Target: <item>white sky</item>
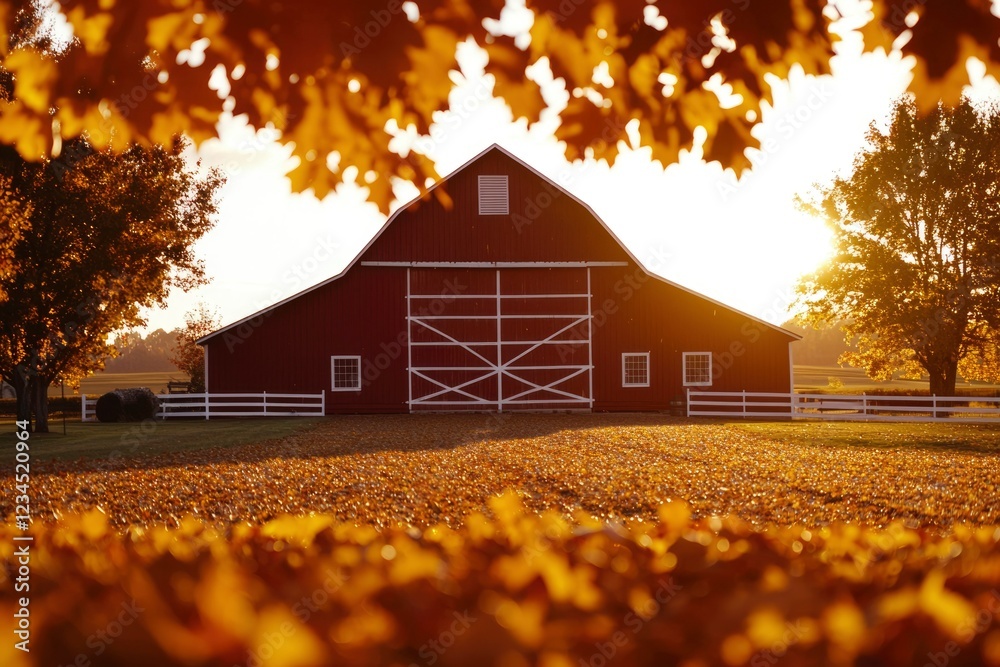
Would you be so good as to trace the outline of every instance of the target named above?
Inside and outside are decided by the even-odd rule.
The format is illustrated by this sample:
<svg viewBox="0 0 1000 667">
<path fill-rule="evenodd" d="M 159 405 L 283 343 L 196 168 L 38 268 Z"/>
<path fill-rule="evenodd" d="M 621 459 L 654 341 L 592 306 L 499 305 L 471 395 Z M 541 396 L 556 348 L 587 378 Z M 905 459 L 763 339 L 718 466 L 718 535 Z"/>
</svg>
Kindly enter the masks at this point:
<svg viewBox="0 0 1000 667">
<path fill-rule="evenodd" d="M 794 196 L 851 164 L 871 121 L 884 118 L 909 81 L 909 65 L 894 54 L 860 54 L 860 43 L 847 39 L 832 63 L 834 75 L 815 79 L 794 71 L 789 81 L 774 84 L 775 107 L 766 109 L 756 130 L 765 150 L 754 154 L 755 168 L 740 180 L 691 154 L 665 170 L 642 150 L 624 152 L 612 169 L 602 162 L 568 163 L 552 134 L 558 117 L 549 112 L 534 126 L 513 122 L 505 105 L 491 96 L 491 79 L 482 77 L 483 52 L 469 46 L 461 56 L 466 83 L 451 93 L 451 111 L 439 114 L 431 139 L 419 142 L 444 176 L 493 143 L 500 144 L 587 202 L 649 269 L 704 294 L 775 323 L 784 322 L 796 279 L 826 258 L 830 250 L 822 223 L 795 210 Z M 212 283 L 189 293 L 172 293 L 167 309 L 149 312 L 147 330 L 182 326 L 184 313 L 202 302 L 217 311 L 223 323 L 234 321 L 339 272 L 359 252 L 385 220 L 376 207 L 366 202 L 367 189 L 346 184 L 320 202 L 311 193 L 292 195 L 286 178 L 289 151 L 276 143 L 277 132 L 264 130 L 254 134 L 238 119 L 220 123 L 220 139 L 204 143 L 199 152 L 205 166 L 218 166 L 227 174 L 218 226 L 196 245 Z M 417 192 L 412 186 L 396 188 L 397 198 L 404 202 Z M 549 87 L 555 101 L 560 93 Z M 399 146 L 412 138 L 399 137 Z"/>
</svg>

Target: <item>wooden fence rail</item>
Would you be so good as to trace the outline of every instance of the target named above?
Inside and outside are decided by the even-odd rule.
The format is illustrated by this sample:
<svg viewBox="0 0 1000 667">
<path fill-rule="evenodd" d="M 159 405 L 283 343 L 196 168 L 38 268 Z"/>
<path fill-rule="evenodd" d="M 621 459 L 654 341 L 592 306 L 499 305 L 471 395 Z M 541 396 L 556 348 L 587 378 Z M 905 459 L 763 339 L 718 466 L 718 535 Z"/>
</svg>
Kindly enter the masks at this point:
<svg viewBox="0 0 1000 667">
<path fill-rule="evenodd" d="M 159 409 L 157 419 L 180 418 L 245 417 L 283 417 L 287 416 L 312 417 L 325 415 L 325 391 L 315 394 L 234 393 L 216 394 L 158 394 Z M 98 398 L 85 395 L 81 396 L 82 410 L 81 421 L 96 421 L 95 409 Z"/>
<path fill-rule="evenodd" d="M 1000 423 L 1000 397 L 968 397 L 865 395 L 781 393 L 688 391 L 686 416 L 694 417 L 767 418 L 915 422 L 944 421 L 978 423 Z"/>
</svg>

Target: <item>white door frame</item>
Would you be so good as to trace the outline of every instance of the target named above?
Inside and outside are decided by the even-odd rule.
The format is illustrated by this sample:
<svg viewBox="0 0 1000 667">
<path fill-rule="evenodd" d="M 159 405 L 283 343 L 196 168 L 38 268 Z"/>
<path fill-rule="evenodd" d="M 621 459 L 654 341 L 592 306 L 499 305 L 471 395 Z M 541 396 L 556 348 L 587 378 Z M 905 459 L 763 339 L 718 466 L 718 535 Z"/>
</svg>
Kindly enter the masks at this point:
<svg viewBox="0 0 1000 667">
<path fill-rule="evenodd" d="M 419 407 L 433 406 L 439 409 L 466 406 L 487 406 L 501 413 L 506 407 L 539 404 L 559 404 L 588 409 L 593 408 L 593 323 L 591 313 L 592 294 L 590 264 L 576 262 L 572 268 L 587 268 L 587 293 L 502 294 L 501 267 L 495 264 L 496 288 L 493 294 L 457 295 L 461 298 L 495 301 L 495 313 L 488 315 L 414 315 L 415 304 L 424 299 L 441 299 L 441 295 L 412 294 L 411 267 L 407 266 L 407 301 L 408 407 L 410 412 Z M 538 315 L 504 313 L 503 303 L 503 299 L 586 299 L 586 313 Z M 587 345 L 588 363 L 580 365 L 518 365 L 517 362 L 543 346 L 552 344 Z M 483 365 L 469 366 L 413 366 L 413 348 L 423 346 L 461 348 L 480 361 Z M 504 340 L 502 324 L 504 320 L 539 319 L 569 321 L 540 340 Z M 496 322 L 496 341 L 462 341 L 443 331 L 433 323 L 448 320 L 492 320 Z M 493 377 L 497 380 L 497 396 L 495 400 L 477 396 L 465 388 Z M 555 380 L 542 384 L 525 378 L 523 371 L 553 370 L 566 372 Z M 436 372 L 459 371 L 477 372 L 475 377 L 451 384 L 431 376 Z M 584 373 L 588 374 L 587 387 L 583 395 L 557 387 Z M 436 384 L 436 390 L 421 396 L 414 396 L 414 377 Z M 504 395 L 503 380 L 505 376 L 529 387 L 508 396 Z M 559 339 L 561 335 L 586 322 L 586 339 Z M 511 359 L 504 360 L 504 345 L 529 346 Z M 441 340 L 414 342 L 413 335 L 418 329 L 433 334 Z M 497 357 L 495 363 L 475 349 L 495 346 Z M 449 393 L 456 393 L 468 400 L 435 400 Z"/>
</svg>

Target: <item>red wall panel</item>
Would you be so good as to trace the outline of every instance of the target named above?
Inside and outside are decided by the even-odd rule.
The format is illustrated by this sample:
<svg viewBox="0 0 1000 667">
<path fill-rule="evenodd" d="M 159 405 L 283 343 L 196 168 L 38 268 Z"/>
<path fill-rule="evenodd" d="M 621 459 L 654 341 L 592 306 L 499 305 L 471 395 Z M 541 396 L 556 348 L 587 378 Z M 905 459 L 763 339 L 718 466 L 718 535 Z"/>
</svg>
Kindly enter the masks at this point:
<svg viewBox="0 0 1000 667">
<path fill-rule="evenodd" d="M 671 401 L 683 398 L 682 352 L 711 352 L 713 356 L 713 382 L 711 387 L 699 387 L 700 390 L 725 391 L 791 392 L 788 345 L 791 337 L 753 319 L 643 273 L 631 266 L 627 268 L 592 268 L 594 292 L 594 322 L 595 410 L 666 409 Z M 650 352 L 650 387 L 622 387 L 621 355 L 630 352 Z"/>
<path fill-rule="evenodd" d="M 406 348 L 405 269 L 357 267 L 346 276 L 274 309 L 268 314 L 209 340 L 209 388 L 213 393 L 235 392 L 316 393 L 325 389 L 328 413 L 388 411 L 406 411 Z M 332 392 L 330 355 L 361 355 L 363 387 L 361 392 Z"/>
<path fill-rule="evenodd" d="M 374 243 L 361 257 L 361 261 L 500 262 L 628 261 L 628 255 L 609 232 L 580 204 L 501 151 L 492 151 L 438 185 L 453 202 L 450 210 L 432 195 L 400 212 Z M 509 215 L 480 216 L 478 212 L 478 175 L 508 174 L 510 209 Z"/>
</svg>

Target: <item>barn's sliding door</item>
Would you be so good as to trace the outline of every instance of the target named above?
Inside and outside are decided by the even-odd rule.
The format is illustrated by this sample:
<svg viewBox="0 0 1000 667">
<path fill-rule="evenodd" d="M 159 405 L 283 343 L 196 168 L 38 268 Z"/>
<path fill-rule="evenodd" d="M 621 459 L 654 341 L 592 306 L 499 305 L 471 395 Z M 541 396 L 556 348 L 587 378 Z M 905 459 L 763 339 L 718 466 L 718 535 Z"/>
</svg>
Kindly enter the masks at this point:
<svg viewBox="0 0 1000 667">
<path fill-rule="evenodd" d="M 590 288 L 588 267 L 556 268 L 525 267 L 521 268 L 408 268 L 409 402 L 410 411 L 588 409 L 592 407 Z"/>
</svg>

